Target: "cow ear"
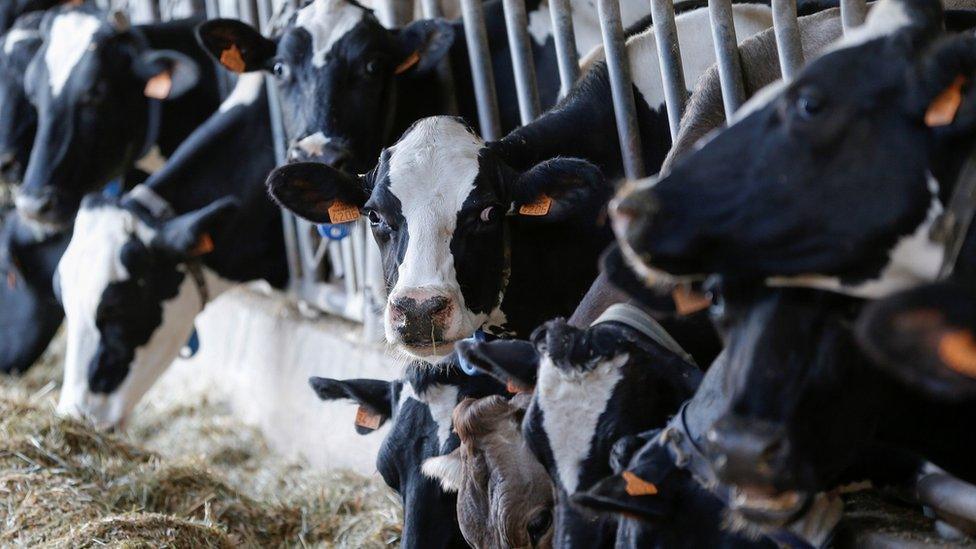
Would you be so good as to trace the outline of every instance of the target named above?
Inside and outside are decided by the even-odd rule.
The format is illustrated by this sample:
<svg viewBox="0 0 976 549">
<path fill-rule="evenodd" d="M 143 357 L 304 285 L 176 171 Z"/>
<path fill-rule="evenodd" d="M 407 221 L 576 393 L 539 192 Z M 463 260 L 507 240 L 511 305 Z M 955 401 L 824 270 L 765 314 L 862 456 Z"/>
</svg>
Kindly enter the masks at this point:
<svg viewBox="0 0 976 549">
<path fill-rule="evenodd" d="M 134 63 L 133 71 L 137 77 L 145 83 L 144 90 L 144 95 L 152 99 L 165 100 L 177 99 L 195 87 L 200 78 L 200 69 L 196 62 L 189 57 L 179 52 L 167 50 L 151 50 L 140 55 Z"/>
<path fill-rule="evenodd" d="M 976 291 L 953 283 L 944 282 L 924 286 L 896 294 L 873 303 L 865 309 L 858 321 L 857 336 L 862 346 L 880 367 L 915 390 L 937 399 L 957 401 L 973 398 L 976 394 Z"/>
<path fill-rule="evenodd" d="M 422 465 L 422 473 L 427 477 L 439 481 L 443 490 L 449 493 L 458 492 L 461 486 L 463 479 L 463 466 L 461 454 L 461 448 L 460 447 L 446 455 L 438 456 L 430 458 L 424 461 Z"/>
<path fill-rule="evenodd" d="M 358 379 L 340 380 L 318 377 L 311 377 L 308 382 L 320 399 L 327 401 L 345 399 L 351 400 L 359 404 L 355 423 L 356 431 L 360 434 L 367 434 L 381 427 L 392 415 L 392 384 L 388 381 L 372 379 Z"/>
<path fill-rule="evenodd" d="M 538 217 L 554 221 L 564 220 L 575 212 L 586 211 L 605 203 L 608 199 L 611 190 L 599 168 L 585 160 L 568 158 L 555 158 L 538 164 L 517 177 L 512 185 L 511 191 L 513 211 L 522 216 Z"/>
<path fill-rule="evenodd" d="M 449 21 L 442 19 L 427 19 L 416 21 L 397 31 L 397 38 L 402 56 L 394 70 L 396 74 L 411 72 L 422 73 L 435 69 L 441 60 L 447 56 L 455 40 L 456 34 L 455 27 Z"/>
<path fill-rule="evenodd" d="M 212 233 L 226 223 L 229 217 L 235 214 L 239 208 L 237 201 L 232 197 L 224 197 L 202 208 L 182 215 L 165 222 L 160 228 L 151 243 L 152 248 L 163 252 L 170 256 L 179 260 L 184 260 L 204 255 L 214 250 Z"/>
<path fill-rule="evenodd" d="M 269 61 L 275 57 L 277 49 L 275 42 L 262 36 L 256 29 L 240 21 L 231 19 L 213 19 L 200 24 L 196 29 L 197 40 L 201 45 L 214 59 L 228 70 L 235 73 L 242 73 L 267 69 Z"/>
<path fill-rule="evenodd" d="M 314 223 L 342 223 L 356 220 L 360 215 L 360 210 L 369 197 L 364 177 L 348 174 L 321 163 L 306 162 L 289 164 L 275 169 L 269 176 L 266 184 L 270 194 L 281 206 Z"/>
<path fill-rule="evenodd" d="M 464 340 L 456 344 L 456 349 L 461 359 L 477 369 L 482 371 L 508 386 L 511 392 L 531 392 L 536 384 L 539 358 L 533 344 L 529 341 L 501 339 L 489 342 L 478 342 L 471 340 Z"/>
<path fill-rule="evenodd" d="M 913 109 L 923 114 L 924 123 L 935 130 L 951 134 L 969 133 L 976 130 L 976 37 L 960 34 L 943 40 L 933 46 L 919 64 L 917 70 L 919 74 L 912 80 L 916 83 L 915 104 Z"/>
<path fill-rule="evenodd" d="M 572 495 L 571 500 L 577 505 L 600 512 L 633 516 L 650 521 L 663 519 L 667 512 L 667 502 L 659 494 L 657 485 L 641 478 L 631 471 L 625 470 L 620 473 L 603 479 L 587 490 L 578 492 Z"/>
</svg>

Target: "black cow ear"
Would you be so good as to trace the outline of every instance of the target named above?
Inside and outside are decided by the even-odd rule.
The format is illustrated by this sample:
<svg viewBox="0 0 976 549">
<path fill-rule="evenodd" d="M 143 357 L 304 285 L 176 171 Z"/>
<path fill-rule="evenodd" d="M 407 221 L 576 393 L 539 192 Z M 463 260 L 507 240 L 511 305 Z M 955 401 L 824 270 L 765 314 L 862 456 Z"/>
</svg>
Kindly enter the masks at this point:
<svg viewBox="0 0 976 549">
<path fill-rule="evenodd" d="M 958 401 L 973 398 L 976 394 L 976 292 L 960 285 L 946 282 L 927 285 L 893 295 L 873 303 L 862 313 L 857 326 L 857 337 L 862 346 L 880 367 L 915 390 L 937 399 Z"/>
<path fill-rule="evenodd" d="M 576 492 L 571 498 L 575 504 L 600 512 L 633 516 L 649 521 L 658 520 L 664 517 L 667 511 L 667 503 L 661 496 L 657 485 L 639 477 L 632 471 L 625 470 L 620 473 L 603 479 L 586 491 Z"/>
<path fill-rule="evenodd" d="M 168 50 L 151 50 L 140 55 L 133 63 L 133 71 L 136 76 L 145 83 L 144 90 L 144 95 L 152 99 L 165 100 L 177 99 L 195 87 L 199 81 L 200 75 L 200 68 L 193 59 L 179 52 Z"/>
<path fill-rule="evenodd" d="M 240 21 L 231 19 L 213 19 L 200 24 L 196 29 L 197 40 L 205 50 L 219 63 L 231 72 L 240 73 L 262 70 L 266 69 L 270 60 L 275 57 L 277 49 L 276 42 L 266 38 L 258 31 L 249 25 Z"/>
<path fill-rule="evenodd" d="M 395 69 L 395 74 L 401 74 L 409 71 L 421 73 L 435 69 L 441 60 L 447 56 L 456 38 L 456 29 L 449 21 L 442 19 L 426 19 L 416 21 L 397 31 L 397 37 L 402 55 Z"/>
<path fill-rule="evenodd" d="M 508 386 L 511 392 L 532 392 L 536 383 L 539 359 L 533 343 L 522 340 L 508 340 L 501 339 L 489 342 L 477 342 L 469 340 L 460 341 L 455 346 L 460 358 L 472 366 L 482 371 Z"/>
<path fill-rule="evenodd" d="M 320 399 L 327 401 L 345 399 L 356 401 L 359 405 L 355 422 L 356 431 L 360 434 L 367 434 L 374 431 L 383 425 L 392 416 L 392 396 L 393 384 L 388 381 L 372 379 L 358 379 L 340 380 L 318 377 L 311 377 L 308 382 Z"/>
<path fill-rule="evenodd" d="M 224 197 L 202 208 L 182 215 L 165 222 L 152 240 L 151 244 L 154 249 L 162 251 L 171 257 L 182 260 L 207 254 L 215 249 L 211 234 L 228 220 L 227 219 L 238 211 L 239 207 L 235 197 Z"/>
<path fill-rule="evenodd" d="M 569 158 L 555 158 L 538 164 L 516 178 L 510 190 L 513 201 L 513 209 L 518 215 L 543 218 L 547 220 L 560 221 L 579 211 L 586 211 L 603 204 L 608 200 L 611 190 L 599 168 L 585 160 Z"/>
<path fill-rule="evenodd" d="M 364 177 L 348 174 L 321 163 L 306 162 L 289 164 L 275 169 L 269 176 L 266 183 L 269 192 L 275 201 L 298 216 L 315 223 L 344 223 L 358 219 L 361 213 L 361 209 L 368 198 Z"/>
<path fill-rule="evenodd" d="M 934 129 L 952 134 L 969 133 L 976 130 L 976 37 L 960 34 L 944 39 L 933 46 L 919 63 L 917 78 L 913 79 L 916 84 L 913 109 L 922 115 L 925 124 Z"/>
</svg>

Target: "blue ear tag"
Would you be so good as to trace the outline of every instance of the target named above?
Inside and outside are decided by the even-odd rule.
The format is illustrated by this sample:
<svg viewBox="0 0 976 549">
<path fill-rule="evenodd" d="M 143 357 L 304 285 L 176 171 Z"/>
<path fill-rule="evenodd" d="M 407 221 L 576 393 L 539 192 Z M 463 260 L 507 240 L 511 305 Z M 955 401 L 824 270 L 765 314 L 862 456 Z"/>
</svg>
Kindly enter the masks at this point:
<svg viewBox="0 0 976 549">
<path fill-rule="evenodd" d="M 121 179 L 115 179 L 106 184 L 101 193 L 106 197 L 113 198 L 117 198 L 122 195 L 122 184 Z"/>
<path fill-rule="evenodd" d="M 180 353 L 180 357 L 184 359 L 192 358 L 199 351 L 200 345 L 198 334 L 196 328 L 194 328 L 188 340 L 181 350 Z"/>
<path fill-rule="evenodd" d="M 317 225 L 317 229 L 320 236 L 332 240 L 339 241 L 350 235 L 349 223 L 341 223 L 339 224 L 321 224 Z"/>
<path fill-rule="evenodd" d="M 482 371 L 467 361 L 458 353 L 459 365 L 464 373 L 470 376 L 484 375 Z M 478 343 L 485 342 L 487 339 L 486 333 L 479 329 L 470 337 L 463 340 Z"/>
</svg>

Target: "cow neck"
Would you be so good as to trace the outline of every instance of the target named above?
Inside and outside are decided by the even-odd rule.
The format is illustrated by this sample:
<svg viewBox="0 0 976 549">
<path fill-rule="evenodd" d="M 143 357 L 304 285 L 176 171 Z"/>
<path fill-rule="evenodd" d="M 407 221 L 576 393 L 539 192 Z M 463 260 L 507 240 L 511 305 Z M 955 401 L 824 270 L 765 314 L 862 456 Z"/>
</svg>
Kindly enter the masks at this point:
<svg viewBox="0 0 976 549">
<path fill-rule="evenodd" d="M 637 331 L 677 355 L 690 364 L 695 364 L 693 357 L 681 347 L 679 343 L 652 317 L 640 308 L 628 303 L 618 303 L 610 306 L 595 320 L 591 323 L 591 327 L 604 322 L 615 322 L 623 324 Z"/>
<path fill-rule="evenodd" d="M 174 218 L 177 214 L 170 203 L 148 186 L 140 184 L 127 193 L 129 198 L 150 213 L 154 219 L 164 222 Z M 184 264 L 194 283 L 200 299 L 201 311 L 205 308 L 209 301 L 210 294 L 201 262 L 197 259 L 187 259 Z"/>
<path fill-rule="evenodd" d="M 511 229 L 509 217 L 515 213 L 511 212 L 503 220 L 502 224 L 503 244 L 503 264 L 501 288 L 499 294 L 498 305 L 491 310 L 487 320 L 478 330 L 493 337 L 510 337 L 515 334 L 506 326 L 504 321 L 501 325 L 493 323 L 500 318 L 505 318 L 502 306 L 511 277 L 512 264 L 511 257 Z"/>
<path fill-rule="evenodd" d="M 969 154 L 960 172 L 946 208 L 936 223 L 934 228 L 935 238 L 944 244 L 945 251 L 938 275 L 939 280 L 950 278 L 953 274 L 959 259 L 964 244 L 976 214 L 976 147 Z"/>
<path fill-rule="evenodd" d="M 137 161 L 149 154 L 151 150 L 158 140 L 160 131 L 162 116 L 162 101 L 154 98 L 148 98 L 147 113 L 147 127 L 143 142 L 135 159 Z"/>
</svg>

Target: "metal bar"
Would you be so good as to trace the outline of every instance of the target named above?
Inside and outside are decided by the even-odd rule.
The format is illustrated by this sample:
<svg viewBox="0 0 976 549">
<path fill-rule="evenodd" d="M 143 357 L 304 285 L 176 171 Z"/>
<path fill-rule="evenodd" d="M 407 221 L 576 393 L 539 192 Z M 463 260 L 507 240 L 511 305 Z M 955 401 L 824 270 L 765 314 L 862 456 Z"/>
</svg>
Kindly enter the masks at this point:
<svg viewBox="0 0 976 549">
<path fill-rule="evenodd" d="M 803 67 L 804 60 L 798 25 L 796 0 L 772 0 L 772 8 L 774 28 L 780 67 L 783 79 L 787 81 L 792 80 L 797 72 Z"/>
<path fill-rule="evenodd" d="M 442 88 L 445 100 L 445 114 L 458 114 L 459 111 L 457 103 L 456 90 L 453 71 L 449 56 L 445 56 L 438 65 L 437 70 L 438 78 L 442 84 Z M 426 19 L 433 19 L 442 17 L 442 11 L 438 0 L 421 0 L 422 17 Z"/>
<path fill-rule="evenodd" d="M 207 14 L 207 6 L 205 0 L 190 0 L 190 4 L 191 12 L 195 15 Z"/>
<path fill-rule="evenodd" d="M 598 0 L 598 9 L 603 41 L 611 87 L 615 116 L 625 174 L 628 179 L 636 179 L 646 176 L 643 160 L 641 142 L 636 116 L 636 108 L 632 86 L 632 82 L 618 0 Z"/>
<path fill-rule="evenodd" d="M 866 0 L 840 0 L 840 6 L 842 26 L 845 33 L 858 26 L 864 23 L 867 11 Z"/>
<path fill-rule="evenodd" d="M 257 0 L 238 0 L 237 7 L 241 20 L 246 22 L 256 28 L 262 28 L 259 24 L 259 9 L 257 4 Z"/>
<path fill-rule="evenodd" d="M 421 0 L 421 8 L 423 17 L 427 19 L 441 17 L 442 15 L 442 11 L 438 0 Z"/>
<path fill-rule="evenodd" d="M 710 20 L 715 48 L 726 119 L 730 117 L 744 102 L 745 94 L 741 71 L 740 62 L 730 0 L 708 0 Z"/>
<path fill-rule="evenodd" d="M 481 0 L 460 0 L 462 16 L 478 111 L 480 131 L 483 138 L 490 141 L 495 140 L 501 137 L 501 127 L 496 90 L 489 48 L 482 4 Z"/>
<path fill-rule="evenodd" d="M 219 18 L 221 15 L 219 7 L 219 0 L 205 0 L 206 11 L 206 15 L 208 19 L 212 19 Z"/>
<path fill-rule="evenodd" d="M 521 122 L 524 126 L 539 116 L 541 109 L 539 93 L 535 76 L 535 69 L 531 43 L 528 31 L 528 19 L 524 0 L 503 0 L 503 4 L 509 48 L 511 54 Z"/>
<path fill-rule="evenodd" d="M 651 11 L 667 111 L 672 140 L 676 140 L 687 99 L 687 91 L 683 69 L 673 4 L 671 0 L 651 0 Z"/>
<path fill-rule="evenodd" d="M 566 96 L 579 77 L 579 57 L 576 45 L 572 16 L 572 9 L 570 0 L 550 0 L 549 5 L 560 80 L 560 97 Z"/>
<path fill-rule="evenodd" d="M 148 0 L 149 13 L 151 22 L 162 22 L 162 13 L 160 4 L 160 0 Z"/>
</svg>

